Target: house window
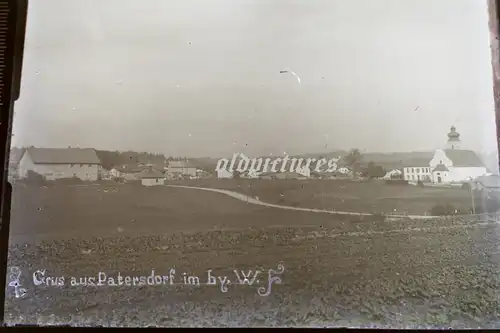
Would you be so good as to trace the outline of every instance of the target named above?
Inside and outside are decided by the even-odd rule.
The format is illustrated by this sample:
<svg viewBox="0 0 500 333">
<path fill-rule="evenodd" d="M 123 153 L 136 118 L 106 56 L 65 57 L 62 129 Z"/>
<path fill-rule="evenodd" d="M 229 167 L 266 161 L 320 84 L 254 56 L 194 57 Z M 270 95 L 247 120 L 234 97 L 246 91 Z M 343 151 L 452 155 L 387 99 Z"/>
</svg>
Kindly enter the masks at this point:
<svg viewBox="0 0 500 333">
<path fill-rule="evenodd" d="M 420 168 L 417 168 L 416 171 L 418 173 L 420 173 Z"/>
<path fill-rule="evenodd" d="M 70 167 L 74 167 L 74 164 L 70 164 Z"/>
<path fill-rule="evenodd" d="M 73 177 L 77 177 L 77 174 L 75 173 L 73 173 Z"/>
<path fill-rule="evenodd" d="M 80 167 L 83 167 L 85 165 L 81 164 L 80 163 Z"/>
</svg>

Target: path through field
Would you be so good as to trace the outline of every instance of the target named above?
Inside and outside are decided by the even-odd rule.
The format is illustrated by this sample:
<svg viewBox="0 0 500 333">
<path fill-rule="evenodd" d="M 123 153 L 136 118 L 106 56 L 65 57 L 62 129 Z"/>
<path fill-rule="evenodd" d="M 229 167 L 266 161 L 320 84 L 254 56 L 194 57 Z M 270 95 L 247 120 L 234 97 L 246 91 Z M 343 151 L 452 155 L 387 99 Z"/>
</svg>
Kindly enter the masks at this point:
<svg viewBox="0 0 500 333">
<path fill-rule="evenodd" d="M 255 198 L 233 191 L 221 189 L 200 187 L 191 186 L 173 185 L 166 185 L 167 187 L 182 188 L 191 189 L 214 192 L 223 194 L 250 204 L 258 205 L 275 208 L 283 209 L 288 210 L 303 211 L 317 213 L 323 213 L 341 215 L 369 216 L 375 215 L 370 213 L 355 212 L 337 211 L 320 209 L 306 208 L 287 206 L 283 205 L 279 205 L 267 203 Z M 393 218 L 427 219 L 431 219 L 438 218 L 437 216 L 423 215 L 389 215 Z"/>
</svg>

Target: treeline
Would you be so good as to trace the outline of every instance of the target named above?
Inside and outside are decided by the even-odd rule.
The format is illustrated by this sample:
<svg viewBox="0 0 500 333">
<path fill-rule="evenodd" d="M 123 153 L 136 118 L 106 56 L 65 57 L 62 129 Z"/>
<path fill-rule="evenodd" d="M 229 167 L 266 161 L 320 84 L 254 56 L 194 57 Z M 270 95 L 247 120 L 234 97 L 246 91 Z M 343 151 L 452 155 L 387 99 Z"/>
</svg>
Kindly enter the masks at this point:
<svg viewBox="0 0 500 333">
<path fill-rule="evenodd" d="M 186 157 L 176 156 L 170 156 L 166 157 L 164 154 L 143 152 L 139 152 L 127 151 L 123 152 L 115 151 L 95 150 L 104 168 L 111 168 L 116 166 L 125 165 L 136 165 L 141 163 L 146 164 L 156 164 L 154 165 L 164 164 L 168 161 L 175 160 L 186 160 Z"/>
</svg>

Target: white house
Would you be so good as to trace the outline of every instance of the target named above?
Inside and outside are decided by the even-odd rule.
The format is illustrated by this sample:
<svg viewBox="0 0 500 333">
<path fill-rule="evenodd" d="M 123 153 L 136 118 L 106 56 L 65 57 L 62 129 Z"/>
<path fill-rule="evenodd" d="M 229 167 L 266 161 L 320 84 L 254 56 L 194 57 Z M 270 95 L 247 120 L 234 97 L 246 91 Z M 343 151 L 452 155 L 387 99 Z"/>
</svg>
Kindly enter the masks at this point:
<svg viewBox="0 0 500 333">
<path fill-rule="evenodd" d="M 220 169 L 222 170 L 217 170 L 217 178 L 225 179 L 229 179 L 233 178 L 233 173 L 225 169 Z"/>
<path fill-rule="evenodd" d="M 98 180 L 100 176 L 100 172 L 102 168 L 101 163 L 94 149 L 87 148 L 83 149 L 77 148 L 36 148 L 32 147 L 26 149 L 19 162 L 18 168 L 19 178 L 27 178 L 28 172 L 32 171 L 42 175 L 45 179 L 50 180 L 75 177 L 87 181 L 94 181 Z"/>
<path fill-rule="evenodd" d="M 394 169 L 389 171 L 388 171 L 384 177 L 382 178 L 385 179 L 391 179 L 395 177 L 399 177 L 404 173 L 400 170 L 398 169 Z"/>
<path fill-rule="evenodd" d="M 346 175 L 351 171 L 346 167 L 342 167 L 337 170 L 337 171 L 342 174 L 345 175 Z"/>
<path fill-rule="evenodd" d="M 143 170 L 140 174 L 141 184 L 144 186 L 155 186 L 164 185 L 165 177 L 165 175 L 161 172 L 151 167 L 146 168 L 148 169 Z"/>
<path fill-rule="evenodd" d="M 120 176 L 120 172 L 117 168 L 113 168 L 109 171 L 110 177 L 115 178 L 119 178 Z"/>
<path fill-rule="evenodd" d="M 403 179 L 409 181 L 414 181 L 431 182 L 432 178 L 432 169 L 429 164 L 429 161 L 424 161 L 420 162 L 414 160 L 411 166 L 405 166 L 403 169 Z"/>
<path fill-rule="evenodd" d="M 169 161 L 168 165 L 167 172 L 169 176 L 174 178 L 179 176 L 183 176 L 196 177 L 197 173 L 197 168 L 188 161 Z"/>
</svg>

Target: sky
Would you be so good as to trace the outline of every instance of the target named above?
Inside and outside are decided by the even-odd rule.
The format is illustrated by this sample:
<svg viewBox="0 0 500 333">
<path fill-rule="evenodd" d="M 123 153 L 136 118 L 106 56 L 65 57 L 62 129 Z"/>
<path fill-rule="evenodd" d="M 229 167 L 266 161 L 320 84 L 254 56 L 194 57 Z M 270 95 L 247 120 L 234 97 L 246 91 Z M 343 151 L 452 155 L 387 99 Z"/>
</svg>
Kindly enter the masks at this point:
<svg viewBox="0 0 500 333">
<path fill-rule="evenodd" d="M 450 126 L 455 125 L 461 135 L 463 148 L 485 153 L 497 150 L 494 116 L 493 84 L 486 0 L 181 0 L 35 0 L 29 5 L 21 95 L 15 106 L 13 145 L 17 146 L 58 147 L 92 147 L 98 149 L 147 151 L 177 156 L 223 156 L 238 152 L 254 155 L 314 153 L 353 148 L 373 152 L 431 150 L 445 146 Z M 301 82 L 290 73 L 280 74 L 282 70 L 294 71 Z"/>
</svg>

